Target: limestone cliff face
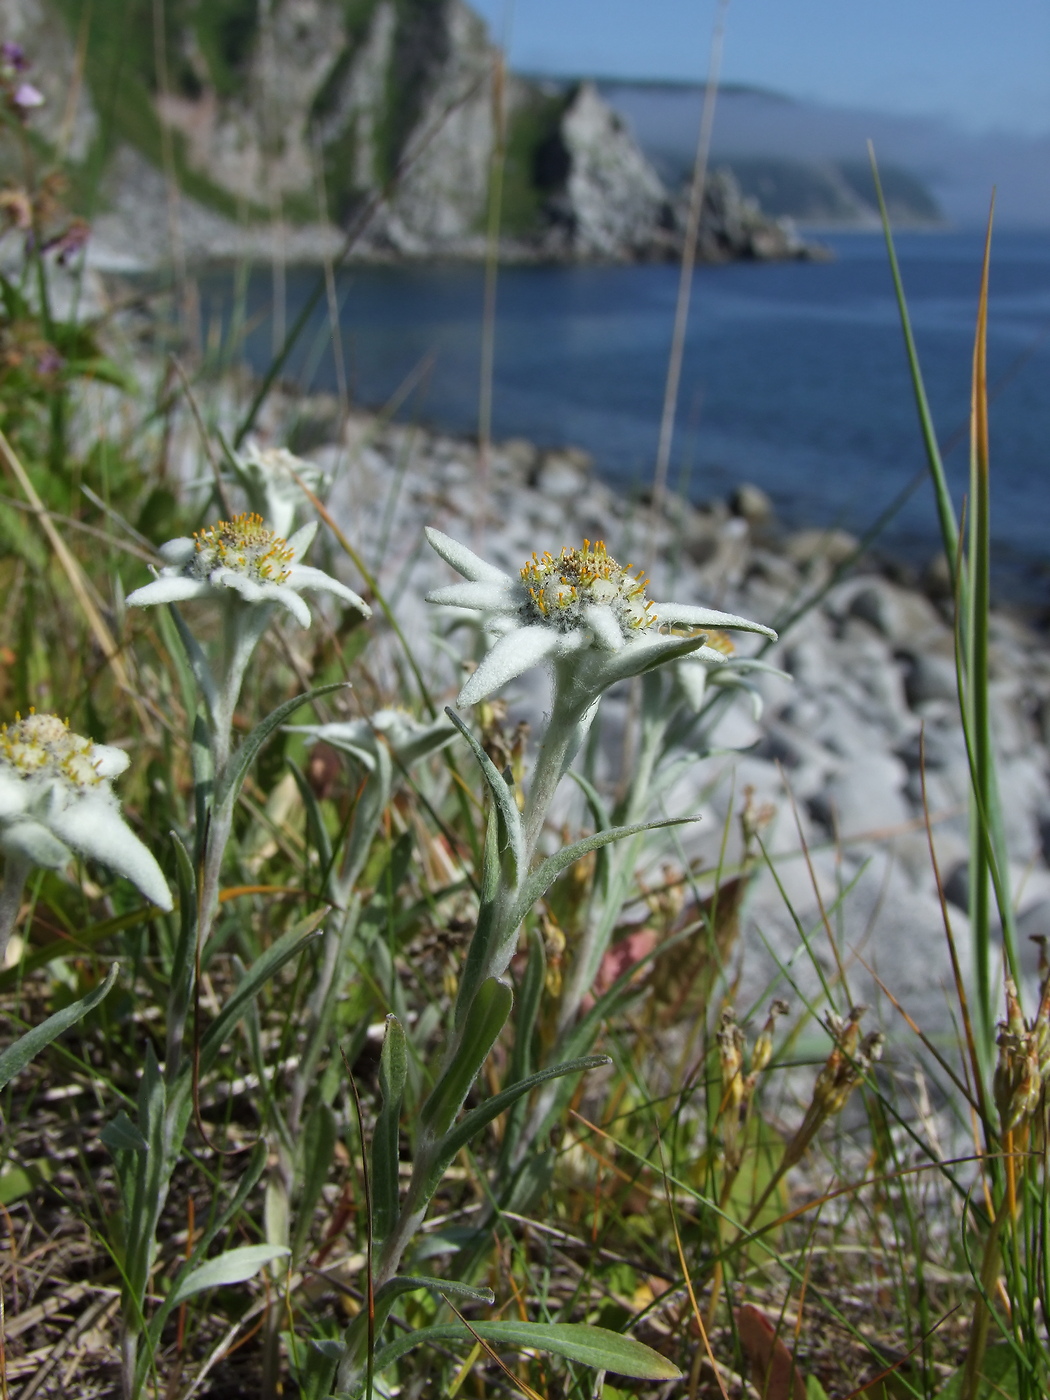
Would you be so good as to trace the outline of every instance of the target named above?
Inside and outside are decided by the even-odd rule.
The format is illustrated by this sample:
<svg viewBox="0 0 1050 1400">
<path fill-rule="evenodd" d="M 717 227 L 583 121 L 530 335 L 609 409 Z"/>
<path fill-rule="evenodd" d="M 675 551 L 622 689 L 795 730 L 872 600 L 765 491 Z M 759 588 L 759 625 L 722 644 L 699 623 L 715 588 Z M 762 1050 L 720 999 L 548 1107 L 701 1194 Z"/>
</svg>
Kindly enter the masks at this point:
<svg viewBox="0 0 1050 1400">
<path fill-rule="evenodd" d="M 166 239 L 141 192 L 162 174 L 167 183 L 165 222 L 180 220 L 181 251 L 192 258 L 271 250 L 308 256 L 337 248 L 340 230 L 368 218 L 354 250 L 364 256 L 477 256 L 483 252 L 494 171 L 500 166 L 502 252 L 513 257 L 630 259 L 673 256 L 681 245 L 682 213 L 618 116 L 588 82 L 569 90 L 514 78 L 500 82 L 498 57 L 481 20 L 463 0 L 164 0 L 164 34 L 154 32 L 154 0 L 113 0 L 89 8 L 85 0 L 0 0 L 0 28 L 30 50 L 50 101 L 41 115 L 41 135 L 72 157 L 103 171 L 103 212 L 95 225 L 124 260 L 162 261 Z M 722 193 L 713 199 L 700 251 L 716 257 L 791 255 L 782 233 Z M 76 42 L 85 45 L 84 81 L 69 113 Z"/>
<path fill-rule="evenodd" d="M 581 256 L 611 257 L 627 255 L 644 256 L 660 242 L 660 231 L 670 228 L 672 216 L 667 191 L 616 113 L 601 98 L 592 83 L 582 83 L 572 97 L 561 120 L 558 136 L 564 152 L 565 177 L 562 191 L 552 202 L 552 214 L 563 219 L 571 246 Z"/>
</svg>

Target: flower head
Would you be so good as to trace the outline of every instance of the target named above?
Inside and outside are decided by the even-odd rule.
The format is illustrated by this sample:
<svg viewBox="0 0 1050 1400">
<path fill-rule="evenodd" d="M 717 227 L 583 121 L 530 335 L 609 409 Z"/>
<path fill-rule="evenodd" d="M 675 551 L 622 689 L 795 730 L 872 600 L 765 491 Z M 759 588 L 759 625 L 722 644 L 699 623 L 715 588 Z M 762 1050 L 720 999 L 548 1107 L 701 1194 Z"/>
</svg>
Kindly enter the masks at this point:
<svg viewBox="0 0 1050 1400">
<path fill-rule="evenodd" d="M 43 94 L 32 84 L 28 82 L 22 82 L 18 86 L 12 96 L 11 101 L 15 109 L 20 113 L 25 113 L 32 109 L 43 105 L 45 101 Z"/>
<path fill-rule="evenodd" d="M 611 558 L 602 542 L 584 541 L 582 548 L 564 548 L 559 556 L 533 555 L 514 580 L 441 532 L 427 528 L 427 538 L 440 556 L 468 580 L 432 590 L 427 596 L 430 602 L 473 609 L 486 615 L 486 625 L 500 637 L 462 689 L 457 703 L 467 705 L 479 702 L 534 665 L 577 654 L 587 670 L 586 686 L 596 694 L 608 685 L 681 654 L 683 640 L 696 642 L 690 652 L 708 664 L 721 665 L 727 660 L 724 652 L 704 645 L 704 636 L 671 635 L 669 628 L 731 628 L 761 633 L 775 640 L 774 631 L 742 617 L 683 604 L 655 602 L 646 596 L 647 579 Z"/>
<path fill-rule="evenodd" d="M 197 532 L 192 538 L 177 538 L 160 547 L 165 563 L 154 582 L 134 591 L 126 601 L 131 605 L 144 606 L 201 598 L 229 600 L 231 592 L 248 603 L 276 603 L 286 608 L 303 627 L 310 625 L 311 615 L 300 595 L 303 590 L 324 591 L 341 598 L 367 617 L 371 609 L 354 591 L 322 571 L 299 563 L 316 534 L 316 523 L 303 527 L 287 540 L 265 527 L 260 515 L 244 514 Z"/>
<path fill-rule="evenodd" d="M 700 713 L 713 685 L 720 688 L 738 689 L 746 691 L 750 698 L 752 715 L 756 722 L 761 718 L 763 707 L 763 695 L 747 678 L 752 672 L 772 674 L 790 682 L 791 677 L 787 672 L 754 658 L 736 655 L 733 640 L 723 631 L 715 630 L 707 633 L 705 647 L 682 658 L 675 668 L 677 682 L 688 706 L 695 715 Z M 710 650 L 721 654 L 721 662 L 712 663 L 709 656 Z"/>
<path fill-rule="evenodd" d="M 235 474 L 246 494 L 252 510 L 258 513 L 277 534 L 287 536 L 294 526 L 296 513 L 304 503 L 303 485 L 315 492 L 324 483 L 325 475 L 316 465 L 299 458 L 285 448 L 264 448 L 250 441 L 244 452 L 234 459 Z"/>
<path fill-rule="evenodd" d="M 304 733 L 310 742 L 321 741 L 352 756 L 370 773 L 376 770 L 379 744 L 384 743 L 402 767 L 407 768 L 448 743 L 457 733 L 454 724 L 443 715 L 431 723 L 423 723 L 404 710 L 388 708 L 375 712 L 371 717 L 316 725 L 287 726 L 289 732 Z"/>
<path fill-rule="evenodd" d="M 128 755 L 114 747 L 96 744 L 74 732 L 56 715 L 30 713 L 28 717 L 0 727 L 0 851 L 56 870 L 65 866 L 76 852 L 97 860 L 129 879 L 154 904 L 168 911 L 172 908 L 171 895 L 156 860 L 123 821 L 110 781 L 128 766 Z"/>
<path fill-rule="evenodd" d="M 654 606 L 645 593 L 647 580 L 641 572 L 634 576 L 607 554 L 604 542 L 592 543 L 585 538 L 582 549 L 564 547 L 557 559 L 546 551 L 541 557 L 534 554 L 519 572 L 525 592 L 523 611 L 534 622 L 545 623 L 567 633 L 588 622 L 611 634 L 610 618 L 625 640 L 655 623 Z M 618 643 L 613 639 L 612 649 L 618 649 Z"/>
<path fill-rule="evenodd" d="M 27 70 L 30 66 L 29 62 L 21 45 L 11 41 L 3 41 L 0 45 L 0 61 L 13 72 L 21 73 Z"/>
</svg>

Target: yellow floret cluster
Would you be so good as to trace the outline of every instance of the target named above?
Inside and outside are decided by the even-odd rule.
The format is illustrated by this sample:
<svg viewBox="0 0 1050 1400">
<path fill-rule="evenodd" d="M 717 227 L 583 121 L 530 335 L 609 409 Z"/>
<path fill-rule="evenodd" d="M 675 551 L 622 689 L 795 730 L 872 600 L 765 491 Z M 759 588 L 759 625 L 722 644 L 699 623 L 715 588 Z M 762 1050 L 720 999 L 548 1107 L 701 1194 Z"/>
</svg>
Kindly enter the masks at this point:
<svg viewBox="0 0 1050 1400">
<path fill-rule="evenodd" d="M 268 530 L 259 515 L 246 513 L 236 516 L 230 521 L 221 521 L 194 534 L 197 571 L 205 578 L 219 568 L 233 569 L 259 582 L 282 584 L 289 578 L 289 566 L 295 562 L 295 555 L 285 539 Z"/>
<path fill-rule="evenodd" d="M 31 713 L 24 719 L 17 713 L 15 723 L 0 725 L 0 761 L 14 769 L 19 776 L 27 779 L 36 777 L 63 778 L 81 791 L 102 781 L 90 754 L 93 746 L 91 740 L 73 733 L 66 722 L 55 715 Z"/>
<path fill-rule="evenodd" d="M 657 621 L 653 603 L 645 596 L 647 579 L 643 573 L 630 574 L 631 565 L 621 566 L 607 552 L 603 541 L 592 543 L 585 539 L 582 548 L 563 547 L 558 558 L 546 552 L 541 556 L 534 554 L 519 573 L 528 598 L 526 609 L 532 621 L 544 621 L 568 630 L 581 624 L 583 606 L 596 605 L 611 608 L 626 638 L 638 630 L 655 625 Z"/>
<path fill-rule="evenodd" d="M 735 645 L 728 633 L 719 629 L 705 629 L 705 647 L 715 650 L 728 657 L 735 654 Z M 694 629 L 682 628 L 683 634 L 690 634 Z"/>
</svg>

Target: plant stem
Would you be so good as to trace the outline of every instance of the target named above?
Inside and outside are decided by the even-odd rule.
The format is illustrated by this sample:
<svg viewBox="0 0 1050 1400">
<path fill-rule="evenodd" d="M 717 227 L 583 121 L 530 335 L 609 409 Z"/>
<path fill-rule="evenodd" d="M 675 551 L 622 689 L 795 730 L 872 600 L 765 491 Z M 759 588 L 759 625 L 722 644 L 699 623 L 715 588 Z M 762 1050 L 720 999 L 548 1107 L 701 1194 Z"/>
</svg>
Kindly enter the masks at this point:
<svg viewBox="0 0 1050 1400">
<path fill-rule="evenodd" d="M 526 863 L 533 857 L 556 791 L 581 746 L 595 714 L 601 693 L 588 683 L 584 672 L 588 658 L 571 655 L 556 662 L 554 668 L 554 701 L 547 731 L 538 753 L 524 812 L 523 823 Z"/>
<path fill-rule="evenodd" d="M 8 945 L 16 924 L 27 877 L 32 867 L 32 862 L 26 855 L 8 852 L 5 857 L 4 879 L 0 891 L 0 967 L 2 967 Z"/>
<path fill-rule="evenodd" d="M 1008 1213 L 1005 1198 L 1001 1202 L 986 1240 L 979 1281 L 979 1295 L 976 1300 L 971 1324 L 970 1339 L 964 1369 L 960 1400 L 976 1400 L 980 1381 L 980 1369 L 987 1347 L 991 1313 L 986 1300 L 995 1288 L 1001 1265 L 1001 1230 Z"/>
<path fill-rule="evenodd" d="M 623 844 L 612 858 L 617 865 L 609 896 L 596 918 L 588 919 L 584 932 L 574 956 L 568 981 L 559 1007 L 557 1028 L 559 1037 L 563 1036 L 575 1020 L 584 997 L 592 988 L 603 958 L 609 947 L 615 918 L 622 906 L 641 840 L 636 838 Z M 619 816 L 620 824 L 631 825 L 643 820 L 651 799 L 653 774 L 660 755 L 673 707 L 669 704 L 664 707 L 662 716 L 644 726 L 643 736 L 626 802 Z"/>
</svg>

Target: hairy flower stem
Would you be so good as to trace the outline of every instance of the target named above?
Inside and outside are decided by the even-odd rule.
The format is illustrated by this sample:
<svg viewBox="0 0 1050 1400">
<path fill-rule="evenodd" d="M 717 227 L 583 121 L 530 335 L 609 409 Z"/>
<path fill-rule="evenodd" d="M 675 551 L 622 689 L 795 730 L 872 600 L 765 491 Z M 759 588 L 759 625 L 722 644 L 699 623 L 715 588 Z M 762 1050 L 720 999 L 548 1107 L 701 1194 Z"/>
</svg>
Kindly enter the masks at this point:
<svg viewBox="0 0 1050 1400">
<path fill-rule="evenodd" d="M 611 895 L 597 917 L 588 920 L 573 960 L 570 974 L 559 1006 L 557 1029 L 559 1037 L 563 1036 L 575 1021 L 584 997 L 592 988 L 603 958 L 608 949 L 613 930 L 611 915 L 615 916 L 621 908 L 631 879 L 640 843 L 639 838 L 625 842 L 615 855 L 616 868 Z M 645 725 L 627 801 L 621 819 L 624 826 L 644 821 L 651 799 L 652 781 L 666 734 L 669 712 L 663 717 Z M 558 1093 L 553 1085 L 548 1087 L 548 1095 Z"/>
<path fill-rule="evenodd" d="M 232 747 L 233 721 L 247 668 L 256 648 L 274 613 L 273 604 L 249 604 L 236 597 L 224 600 L 222 662 L 218 684 L 203 685 L 210 723 L 209 741 L 212 771 L 212 785 L 206 830 L 197 837 L 204 842 L 199 855 L 199 871 L 197 949 L 202 952 L 210 936 L 217 912 L 221 869 L 232 826 L 234 796 L 227 791 Z"/>
<path fill-rule="evenodd" d="M 547 732 L 538 753 L 523 817 L 523 830 L 527 864 L 533 857 L 556 791 L 572 763 L 589 729 L 599 698 L 588 692 L 575 693 L 565 663 L 556 666 L 555 699 Z"/>
<path fill-rule="evenodd" d="M 0 967 L 3 966 L 6 951 L 17 921 L 25 885 L 32 863 L 28 856 L 18 853 L 8 852 L 5 857 L 4 879 L 0 891 Z"/>
<path fill-rule="evenodd" d="M 555 670 L 555 698 L 547 733 L 537 758 L 523 817 L 524 859 L 518 882 L 525 880 L 557 789 L 579 749 L 595 712 L 598 696 L 576 683 L 570 666 L 558 665 Z M 455 1063 L 470 1029 L 471 1010 L 476 992 L 487 980 L 504 976 L 516 946 L 517 925 L 510 916 L 517 905 L 514 891 L 504 890 L 486 933 L 487 951 L 461 986 L 454 1030 L 437 1083 Z M 403 1254 L 423 1220 L 426 1208 L 423 1194 L 439 1145 L 439 1138 L 426 1133 L 416 1152 L 412 1177 L 395 1228 L 383 1245 L 373 1283 L 378 1289 L 396 1273 Z M 468 952 L 468 969 L 472 960 Z"/>
</svg>

